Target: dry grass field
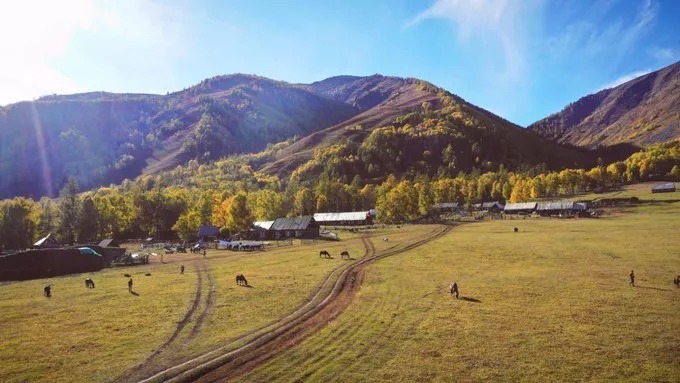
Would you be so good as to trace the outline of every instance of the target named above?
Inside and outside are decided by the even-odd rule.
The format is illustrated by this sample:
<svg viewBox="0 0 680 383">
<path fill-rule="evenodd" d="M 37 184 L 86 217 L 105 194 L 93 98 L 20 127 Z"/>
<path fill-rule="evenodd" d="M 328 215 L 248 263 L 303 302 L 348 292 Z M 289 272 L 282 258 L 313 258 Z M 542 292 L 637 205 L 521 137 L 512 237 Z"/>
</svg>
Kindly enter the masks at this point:
<svg viewBox="0 0 680 383">
<path fill-rule="evenodd" d="M 318 331 L 236 379 L 246 382 L 336 381 L 340 382 L 451 381 L 680 381 L 680 291 L 671 281 L 680 272 L 680 202 L 673 202 L 677 193 L 651 195 L 647 184 L 619 192 L 654 202 L 617 209 L 598 219 L 523 219 L 476 222 L 456 227 L 444 236 L 417 248 L 372 263 L 364 270 L 363 282 L 348 308 Z M 0 285 L 0 321 L 4 329 L 0 344 L 0 382 L 134 381 L 271 324 L 306 302 L 327 276 L 354 263 L 366 253 L 359 233 L 342 233 L 340 242 L 298 244 L 249 253 L 209 250 L 207 256 L 173 255 L 153 259 L 151 265 Z M 378 254 L 427 235 L 434 227 L 414 225 L 367 232 Z M 460 285 L 461 299 L 453 299 L 445 288 L 455 279 Z M 234 276 L 243 272 L 253 287 L 236 287 Z M 135 295 L 128 293 L 125 273 L 133 274 Z M 53 285 L 53 298 L 42 297 L 42 286 Z M 637 273 L 636 287 L 627 286 L 630 269 Z M 355 260 L 346 261 L 338 257 L 341 250 L 348 250 Z M 326 248 L 335 258 L 320 259 L 317 252 Z M 85 289 L 85 277 L 93 277 L 96 289 Z M 179 264 L 187 266 L 184 275 L 179 274 Z"/>
</svg>

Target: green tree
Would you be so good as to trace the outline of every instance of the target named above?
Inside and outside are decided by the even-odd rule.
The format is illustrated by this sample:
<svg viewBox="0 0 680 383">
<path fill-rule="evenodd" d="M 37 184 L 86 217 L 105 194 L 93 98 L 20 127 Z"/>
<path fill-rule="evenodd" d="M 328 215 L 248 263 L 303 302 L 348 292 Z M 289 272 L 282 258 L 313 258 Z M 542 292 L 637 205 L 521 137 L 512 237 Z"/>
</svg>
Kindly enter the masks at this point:
<svg viewBox="0 0 680 383">
<path fill-rule="evenodd" d="M 233 232 L 247 232 L 252 225 L 254 220 L 247 203 L 247 196 L 245 192 L 240 192 L 230 198 L 228 213 L 228 221 L 226 226 Z"/>
<path fill-rule="evenodd" d="M 77 180 L 72 176 L 60 192 L 60 218 L 59 231 L 62 241 L 69 243 L 74 243 L 76 239 L 76 235 L 81 211 L 81 204 L 78 195 L 79 190 Z"/>
<path fill-rule="evenodd" d="M 92 198 L 90 195 L 86 195 L 82 201 L 82 208 L 78 224 L 78 240 L 81 242 L 95 240 L 99 231 L 98 227 L 99 225 L 99 216 L 98 211 Z"/>
</svg>

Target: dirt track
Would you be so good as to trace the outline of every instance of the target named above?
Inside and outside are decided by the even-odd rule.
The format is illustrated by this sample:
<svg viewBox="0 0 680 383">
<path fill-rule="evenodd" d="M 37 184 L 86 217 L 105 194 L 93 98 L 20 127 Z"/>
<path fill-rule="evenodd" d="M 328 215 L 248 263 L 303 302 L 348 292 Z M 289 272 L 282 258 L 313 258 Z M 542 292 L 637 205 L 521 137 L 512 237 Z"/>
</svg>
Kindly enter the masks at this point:
<svg viewBox="0 0 680 383">
<path fill-rule="evenodd" d="M 440 237 L 450 231 L 451 226 L 441 226 L 422 239 L 394 246 L 378 253 L 368 237 L 361 238 L 365 248 L 364 257 L 344 268 L 334 270 L 321 284 L 309 301 L 278 321 L 235 339 L 217 349 L 175 366 L 163 370 L 140 382 L 186 382 L 190 381 L 209 382 L 220 382 L 235 378 L 252 369 L 275 356 L 282 351 L 295 345 L 324 326 L 348 307 L 362 282 L 364 273 L 364 267 L 377 260 L 407 251 Z M 200 325 L 200 320 L 191 333 L 196 334 Z M 206 316 L 207 308 L 200 316 Z"/>
</svg>

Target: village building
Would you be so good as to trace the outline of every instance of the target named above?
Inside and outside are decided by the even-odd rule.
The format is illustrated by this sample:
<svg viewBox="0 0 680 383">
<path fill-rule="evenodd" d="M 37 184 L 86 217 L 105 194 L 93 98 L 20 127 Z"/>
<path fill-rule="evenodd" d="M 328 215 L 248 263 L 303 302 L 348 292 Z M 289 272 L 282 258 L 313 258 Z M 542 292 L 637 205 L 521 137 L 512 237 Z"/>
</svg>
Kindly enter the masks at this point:
<svg viewBox="0 0 680 383">
<path fill-rule="evenodd" d="M 350 212 L 328 213 L 318 213 L 314 214 L 313 218 L 319 225 L 326 226 L 332 225 L 339 226 L 349 226 L 368 225 L 372 225 L 373 221 L 373 217 L 369 211 L 362 211 L 358 212 Z"/>
<path fill-rule="evenodd" d="M 473 208 L 479 211 L 484 212 L 499 213 L 503 211 L 504 209 L 504 205 L 499 202 L 484 202 L 482 203 L 475 204 L 474 203 Z"/>
<path fill-rule="evenodd" d="M 656 185 L 652 187 L 652 193 L 676 192 L 675 184 L 671 182 L 672 183 L 667 183 L 659 185 Z"/>
<path fill-rule="evenodd" d="M 459 203 L 457 202 L 443 202 L 439 203 L 435 203 L 432 207 L 434 211 L 440 214 L 453 212 L 457 212 L 459 208 Z"/>
<path fill-rule="evenodd" d="M 265 240 L 270 239 L 274 239 L 273 234 L 270 230 L 271 227 L 275 221 L 258 221 L 254 222 L 249 234 L 249 239 Z"/>
<path fill-rule="evenodd" d="M 306 239 L 313 239 L 319 237 L 320 225 L 314 220 L 313 216 L 300 216 L 302 217 L 283 218 L 279 218 L 274 221 L 268 230 L 273 239 L 297 238 Z"/>
<path fill-rule="evenodd" d="M 510 214 L 527 215 L 531 214 L 535 211 L 537 203 L 535 202 L 525 202 L 521 203 L 507 203 L 504 207 L 503 214 Z"/>
<path fill-rule="evenodd" d="M 199 242 L 213 242 L 218 239 L 219 231 L 219 227 L 212 225 L 203 225 L 205 226 L 200 226 L 197 235 Z"/>
<path fill-rule="evenodd" d="M 548 202 L 538 202 L 536 205 L 536 212 L 542 216 L 550 216 L 573 217 L 579 215 L 587 210 L 587 205 L 584 203 L 569 201 L 552 201 Z"/>
</svg>

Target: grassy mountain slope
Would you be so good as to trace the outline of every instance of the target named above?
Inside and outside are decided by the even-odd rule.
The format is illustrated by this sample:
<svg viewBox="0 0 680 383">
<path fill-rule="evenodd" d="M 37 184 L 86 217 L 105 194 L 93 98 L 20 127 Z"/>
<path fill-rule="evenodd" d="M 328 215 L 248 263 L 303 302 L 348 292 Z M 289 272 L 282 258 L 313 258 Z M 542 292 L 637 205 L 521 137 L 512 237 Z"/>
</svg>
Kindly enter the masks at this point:
<svg viewBox="0 0 680 383">
<path fill-rule="evenodd" d="M 614 88 L 606 89 L 582 98 L 568 106 L 560 112 L 532 124 L 528 128 L 544 137 L 558 142 L 591 148 L 626 143 L 642 146 L 670 141 L 680 137 L 680 62 L 632 80 Z"/>
<path fill-rule="evenodd" d="M 309 85 L 326 95 L 371 108 L 342 123 L 312 134 L 279 151 L 275 160 L 261 167 L 260 172 L 285 178 L 294 172 L 304 179 L 312 179 L 324 171 L 348 179 L 358 175 L 365 179 L 380 179 L 390 174 L 417 173 L 434 174 L 444 172 L 455 175 L 460 170 L 469 171 L 474 168 L 487 169 L 497 168 L 501 164 L 512 167 L 545 163 L 548 167 L 555 168 L 585 165 L 592 162 L 592 157 L 583 151 L 566 148 L 546 140 L 483 109 L 479 108 L 452 94 L 420 80 L 373 76 L 361 79 L 333 78 L 337 86 L 334 90 L 323 82 Z"/>
</svg>

